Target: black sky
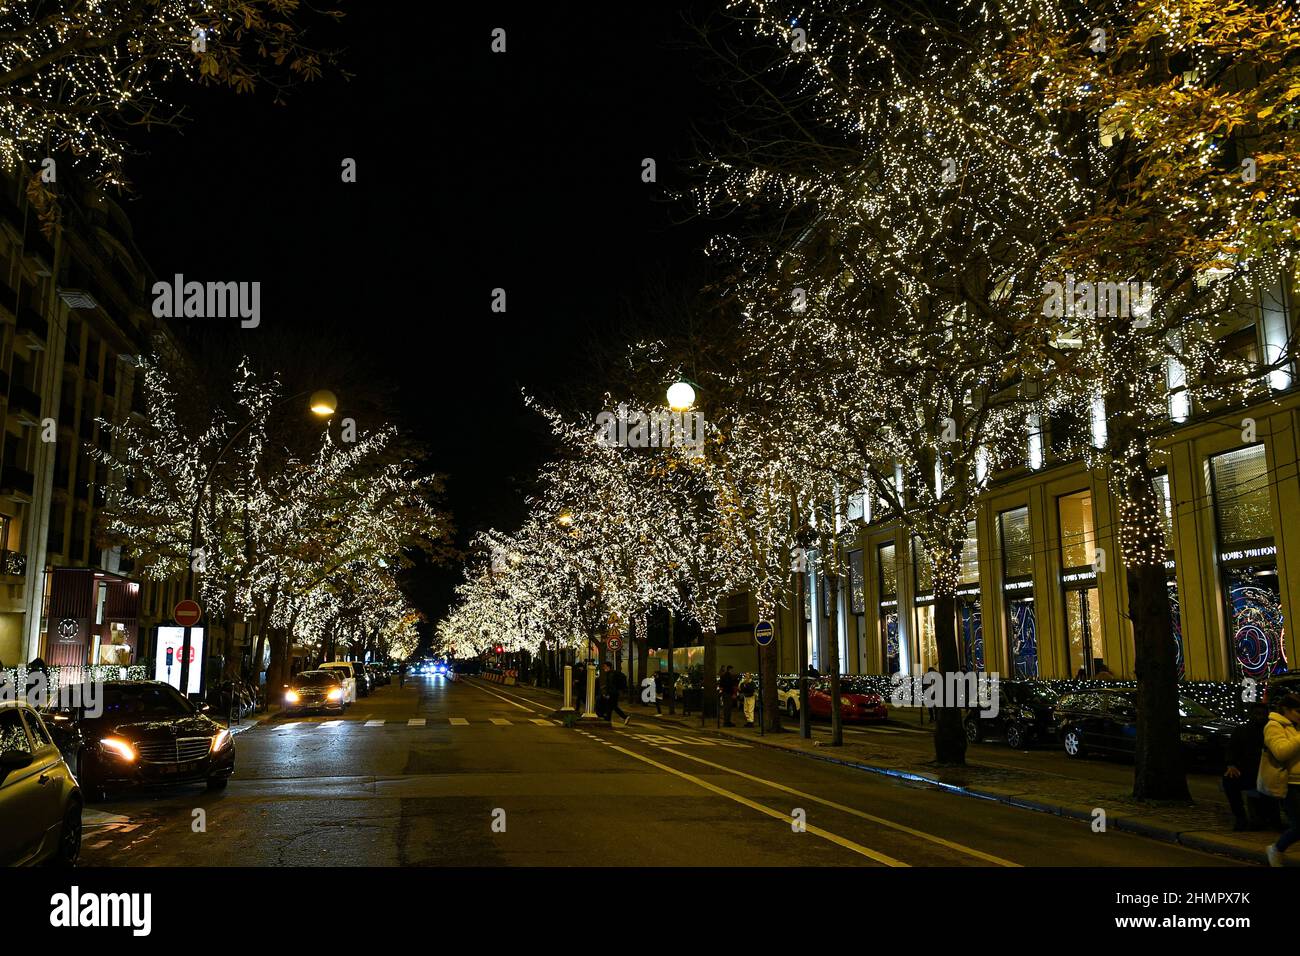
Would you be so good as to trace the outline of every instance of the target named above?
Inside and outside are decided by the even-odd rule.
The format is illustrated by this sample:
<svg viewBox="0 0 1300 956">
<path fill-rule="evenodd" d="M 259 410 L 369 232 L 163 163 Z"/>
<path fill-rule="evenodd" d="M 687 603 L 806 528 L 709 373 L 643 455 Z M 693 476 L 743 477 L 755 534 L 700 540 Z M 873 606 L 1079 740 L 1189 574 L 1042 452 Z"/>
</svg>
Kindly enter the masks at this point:
<svg viewBox="0 0 1300 956">
<path fill-rule="evenodd" d="M 262 281 L 262 328 L 295 329 L 305 351 L 329 345 L 398 391 L 402 424 L 429 443 L 434 468 L 448 476 L 449 500 L 463 542 L 484 526 L 512 527 L 524 514 L 523 494 L 546 452 L 545 434 L 520 400 L 519 388 L 557 397 L 590 378 L 590 346 L 618 349 L 616 322 L 652 275 L 686 275 L 698 258 L 699 229 L 673 225 L 683 214 L 665 201 L 665 187 L 681 182 L 681 164 L 692 156 L 691 120 L 709 109 L 709 92 L 699 78 L 703 52 L 685 45 L 684 11 L 674 4 L 480 5 L 449 20 L 433 6 L 428 20 L 354 0 L 339 32 L 355 81 L 332 78 L 300 88 L 285 107 L 265 96 L 181 88 L 193 119 L 181 134 L 162 130 L 137 138 L 143 152 L 129 166 L 137 192 L 126 204 L 141 248 L 158 276 Z M 457 574 L 452 570 L 418 575 L 412 597 L 433 618 L 445 607 Z M 649 156 L 659 163 L 659 184 L 641 182 L 641 160 Z M 502 316 L 489 311 L 492 289 L 505 288 L 509 310 Z M 341 183 L 343 158 L 357 159 L 358 183 Z M 506 29 L 506 54 L 489 49 L 494 27 Z M 236 343 L 260 334 L 230 325 Z"/>
</svg>

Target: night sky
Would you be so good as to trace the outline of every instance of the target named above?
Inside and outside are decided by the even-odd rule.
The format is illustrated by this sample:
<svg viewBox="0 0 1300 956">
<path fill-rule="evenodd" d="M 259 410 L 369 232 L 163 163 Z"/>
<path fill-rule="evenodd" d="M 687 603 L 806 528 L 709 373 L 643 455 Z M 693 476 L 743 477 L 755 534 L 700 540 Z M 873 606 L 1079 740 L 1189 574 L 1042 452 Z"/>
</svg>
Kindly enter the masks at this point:
<svg viewBox="0 0 1300 956">
<path fill-rule="evenodd" d="M 133 137 L 142 151 L 128 166 L 137 191 L 124 201 L 149 266 L 159 277 L 262 281 L 262 328 L 202 331 L 231 338 L 226 347 L 257 349 L 256 335 L 293 334 L 305 352 L 329 348 L 366 379 L 394 389 L 400 424 L 428 443 L 433 468 L 445 474 L 460 544 L 485 526 L 514 527 L 524 515 L 524 497 L 548 447 L 540 421 L 522 406 L 520 387 L 561 403 L 593 387 L 593 352 L 621 350 L 622 317 L 630 313 L 652 330 L 654 319 L 637 300 L 649 277 L 698 274 L 702 229 L 665 198 L 694 154 L 693 119 L 709 109 L 702 50 L 691 44 L 686 12 L 670 4 L 578 5 L 564 13 L 536 5 L 489 5 L 419 24 L 360 3 L 346 3 L 349 14 L 337 34 L 354 81 L 333 77 L 297 89 L 286 106 L 274 105 L 268 92 L 250 96 L 180 87 L 193 119 L 181 132 L 161 130 Z M 452 568 L 413 574 L 410 596 L 433 620 L 445 609 L 459 570 Z M 659 183 L 641 182 L 641 159 L 657 159 Z M 491 289 L 506 288 L 508 313 L 490 312 Z M 342 158 L 357 159 L 358 183 L 341 183 Z M 507 30 L 507 53 L 491 53 L 491 30 Z"/>
</svg>

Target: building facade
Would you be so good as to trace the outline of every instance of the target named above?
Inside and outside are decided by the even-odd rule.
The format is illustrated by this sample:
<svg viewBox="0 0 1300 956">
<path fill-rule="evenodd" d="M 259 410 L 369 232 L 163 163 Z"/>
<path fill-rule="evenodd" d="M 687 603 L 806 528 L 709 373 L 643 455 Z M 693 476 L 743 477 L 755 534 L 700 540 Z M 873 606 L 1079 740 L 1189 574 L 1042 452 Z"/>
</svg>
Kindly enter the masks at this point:
<svg viewBox="0 0 1300 956">
<path fill-rule="evenodd" d="M 10 667 L 39 657 L 57 666 L 128 665 L 138 660 L 140 584 L 115 550 L 99 547 L 97 518 L 108 477 L 89 451 L 108 448 L 109 434 L 97 421 L 121 422 L 132 410 L 133 373 L 139 356 L 148 349 L 156 321 L 144 307 L 145 272 L 126 217 L 111 199 L 61 182 L 59 220 L 48 237 L 23 187 L 29 174 L 0 175 L 0 322 L 0 382 L 5 398 L 5 430 L 0 466 L 0 661 Z"/>
</svg>

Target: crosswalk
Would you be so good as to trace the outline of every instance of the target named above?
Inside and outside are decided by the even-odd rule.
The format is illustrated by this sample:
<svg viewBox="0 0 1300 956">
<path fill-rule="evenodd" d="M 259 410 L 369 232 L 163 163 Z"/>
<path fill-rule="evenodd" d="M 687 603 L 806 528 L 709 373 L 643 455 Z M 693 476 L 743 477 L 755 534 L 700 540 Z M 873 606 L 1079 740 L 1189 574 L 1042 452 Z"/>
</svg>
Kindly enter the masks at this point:
<svg viewBox="0 0 1300 956">
<path fill-rule="evenodd" d="M 449 717 L 444 719 L 414 718 L 405 720 L 365 719 L 333 719 L 319 722 L 311 721 L 295 721 L 268 723 L 265 728 L 272 731 L 291 730 L 303 728 L 333 729 L 346 726 L 360 726 L 364 728 L 401 727 L 420 728 L 432 725 L 465 726 L 504 726 L 533 725 L 550 727 L 563 725 L 560 721 L 546 718 L 518 718 L 514 720 L 497 717 L 473 721 L 463 717 Z"/>
</svg>

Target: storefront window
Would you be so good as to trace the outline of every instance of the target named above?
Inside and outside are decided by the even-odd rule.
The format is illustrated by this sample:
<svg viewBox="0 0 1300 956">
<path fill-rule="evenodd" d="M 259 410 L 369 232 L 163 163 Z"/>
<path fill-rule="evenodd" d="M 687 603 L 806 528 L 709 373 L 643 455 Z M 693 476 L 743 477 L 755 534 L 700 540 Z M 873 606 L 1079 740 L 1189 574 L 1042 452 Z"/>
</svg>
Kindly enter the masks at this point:
<svg viewBox="0 0 1300 956">
<path fill-rule="evenodd" d="M 1284 625 L 1277 568 L 1265 448 L 1259 444 L 1218 455 L 1210 460 L 1221 569 L 1229 629 L 1227 637 L 1230 656 L 1239 677 L 1262 678 L 1287 671 L 1284 641 Z"/>
<path fill-rule="evenodd" d="M 856 550 L 849 553 L 850 579 L 850 609 L 853 614 L 860 615 L 865 613 L 863 550 Z"/>
<path fill-rule="evenodd" d="M 967 670 L 981 671 L 985 667 L 979 585 L 979 560 L 976 521 L 967 522 L 967 529 L 962 551 L 960 573 L 956 597 L 959 633 L 963 663 Z"/>
<path fill-rule="evenodd" d="M 999 528 L 1003 557 L 1003 583 L 1010 657 L 1014 674 L 1019 677 L 1038 677 L 1037 625 L 1032 582 L 1032 547 L 1028 508 L 1019 508 L 999 514 Z"/>
<path fill-rule="evenodd" d="M 1069 672 L 1073 677 L 1087 677 L 1099 671 L 1104 658 L 1103 639 L 1098 588 L 1096 584 L 1096 541 L 1091 492 L 1086 490 L 1058 498 L 1062 576 Z"/>
<path fill-rule="evenodd" d="M 900 644 L 897 591 L 896 549 L 894 544 L 886 544 L 878 547 L 878 562 L 880 581 L 879 626 L 886 674 L 899 673 L 903 666 Z"/>
</svg>

